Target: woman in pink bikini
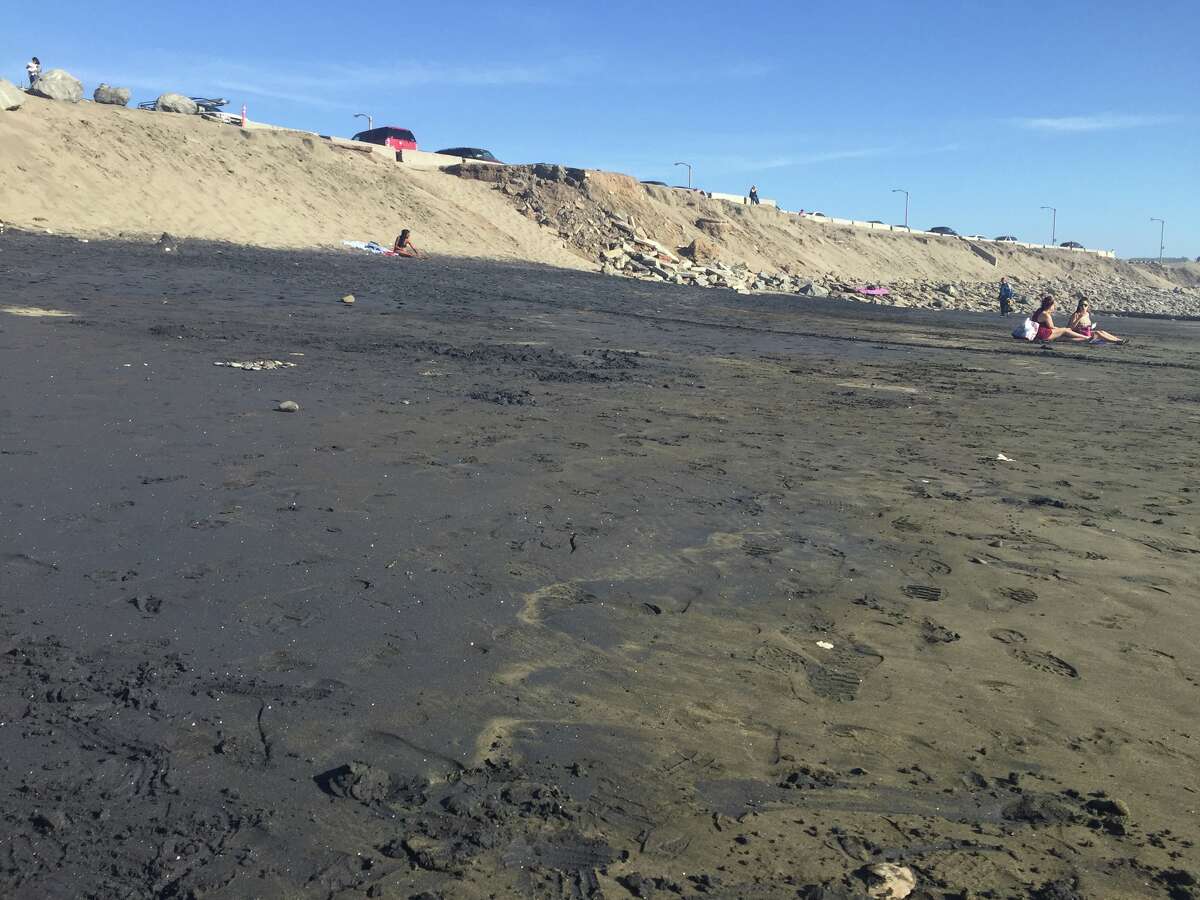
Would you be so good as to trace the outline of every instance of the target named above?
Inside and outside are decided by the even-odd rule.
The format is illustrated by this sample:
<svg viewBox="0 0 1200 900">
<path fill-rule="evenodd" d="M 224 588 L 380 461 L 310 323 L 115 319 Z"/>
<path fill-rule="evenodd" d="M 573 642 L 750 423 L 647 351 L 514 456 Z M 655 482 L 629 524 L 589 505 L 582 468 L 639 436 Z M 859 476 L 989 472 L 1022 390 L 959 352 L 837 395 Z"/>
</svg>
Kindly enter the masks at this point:
<svg viewBox="0 0 1200 900">
<path fill-rule="evenodd" d="M 1081 298 L 1076 309 L 1069 322 L 1070 329 L 1089 338 L 1098 338 L 1116 344 L 1125 344 L 1128 340 L 1119 338 L 1111 333 L 1095 327 L 1090 317 L 1090 304 L 1086 298 Z"/>
<path fill-rule="evenodd" d="M 1045 342 L 1053 341 L 1064 337 L 1073 341 L 1086 341 L 1090 338 L 1067 327 L 1056 327 L 1053 322 L 1052 312 L 1056 305 L 1055 300 L 1049 296 L 1044 296 L 1038 309 L 1030 318 L 1037 326 L 1037 332 L 1035 340 Z"/>
</svg>

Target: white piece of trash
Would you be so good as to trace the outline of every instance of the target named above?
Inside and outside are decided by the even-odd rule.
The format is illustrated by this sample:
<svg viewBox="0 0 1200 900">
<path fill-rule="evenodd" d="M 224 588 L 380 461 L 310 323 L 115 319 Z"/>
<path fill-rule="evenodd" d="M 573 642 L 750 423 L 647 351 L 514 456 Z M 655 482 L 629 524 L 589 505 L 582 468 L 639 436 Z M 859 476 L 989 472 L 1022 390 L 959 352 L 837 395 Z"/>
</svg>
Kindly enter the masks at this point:
<svg viewBox="0 0 1200 900">
<path fill-rule="evenodd" d="M 1014 461 L 1002 453 L 998 453 L 997 458 L 996 456 L 997 461 Z"/>
<path fill-rule="evenodd" d="M 823 641 L 817 641 L 816 644 L 819 647 L 826 650 L 831 650 L 834 648 L 834 644 L 830 642 L 821 640 Z"/>
</svg>

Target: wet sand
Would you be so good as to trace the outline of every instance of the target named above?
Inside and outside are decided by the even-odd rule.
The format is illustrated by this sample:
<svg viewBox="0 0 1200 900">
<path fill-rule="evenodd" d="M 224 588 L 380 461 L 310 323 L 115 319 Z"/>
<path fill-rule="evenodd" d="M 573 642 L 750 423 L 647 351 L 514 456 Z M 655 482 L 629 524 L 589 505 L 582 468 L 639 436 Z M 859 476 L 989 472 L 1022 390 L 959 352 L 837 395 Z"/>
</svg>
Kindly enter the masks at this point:
<svg viewBox="0 0 1200 900">
<path fill-rule="evenodd" d="M 1130 348 L 1019 345 L 998 317 L 909 311 L 631 283 L 585 273 L 450 260 L 415 262 L 187 244 L 179 251 L 7 233 L 0 243 L 0 482 L 0 756 L 3 772 L 0 892 L 6 897 L 857 897 L 862 866 L 887 859 L 913 868 L 920 897 L 1190 897 L 1196 893 L 1200 764 L 1196 446 L 1200 431 L 1200 324 L 1111 318 L 1103 326 L 1135 337 Z M 261 358 L 296 364 L 267 372 L 212 365 Z"/>
</svg>

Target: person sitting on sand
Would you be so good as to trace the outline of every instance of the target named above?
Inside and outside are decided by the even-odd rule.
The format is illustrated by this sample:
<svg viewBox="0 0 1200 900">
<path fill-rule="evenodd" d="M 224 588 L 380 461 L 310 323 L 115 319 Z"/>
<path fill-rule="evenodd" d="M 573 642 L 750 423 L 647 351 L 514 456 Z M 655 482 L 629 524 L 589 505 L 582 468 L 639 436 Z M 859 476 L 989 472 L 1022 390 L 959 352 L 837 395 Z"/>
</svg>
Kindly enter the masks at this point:
<svg viewBox="0 0 1200 900">
<path fill-rule="evenodd" d="M 1072 330 L 1089 338 L 1094 339 L 1098 338 L 1116 344 L 1128 343 L 1126 339 L 1122 339 L 1108 332 L 1095 327 L 1090 315 L 1090 305 L 1087 298 L 1081 298 L 1069 322 L 1069 326 Z"/>
<path fill-rule="evenodd" d="M 1037 332 L 1035 340 L 1045 342 L 1053 341 L 1064 337 L 1073 341 L 1088 341 L 1088 337 L 1074 331 L 1068 327 L 1056 327 L 1053 322 L 1052 312 L 1056 305 L 1056 301 L 1051 296 L 1044 296 L 1037 311 L 1029 317 L 1037 326 Z"/>
<path fill-rule="evenodd" d="M 392 251 L 394 255 L 412 258 L 423 258 L 421 253 L 410 240 L 410 229 L 404 229 L 396 239 Z"/>
</svg>

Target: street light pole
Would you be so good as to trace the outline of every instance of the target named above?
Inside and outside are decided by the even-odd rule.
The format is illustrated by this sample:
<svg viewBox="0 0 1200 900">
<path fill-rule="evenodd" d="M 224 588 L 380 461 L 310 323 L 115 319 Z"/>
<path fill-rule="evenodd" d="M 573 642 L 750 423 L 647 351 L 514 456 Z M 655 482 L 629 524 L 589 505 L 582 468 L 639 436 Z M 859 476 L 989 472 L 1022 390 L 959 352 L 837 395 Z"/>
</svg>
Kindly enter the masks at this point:
<svg viewBox="0 0 1200 900">
<path fill-rule="evenodd" d="M 1056 242 L 1056 217 L 1057 209 L 1051 206 L 1041 206 L 1040 209 L 1045 210 L 1050 210 L 1052 213 L 1052 230 L 1051 245 L 1053 246 Z"/>
<path fill-rule="evenodd" d="M 907 230 L 909 226 L 909 191 L 902 189 L 892 189 L 893 193 L 899 192 L 905 194 L 905 211 L 904 226 Z"/>
<path fill-rule="evenodd" d="M 354 115 L 354 117 L 359 118 L 364 118 L 367 120 L 368 128 L 367 130 L 369 131 L 373 129 L 373 117 L 367 114 L 359 113 Z"/>
<path fill-rule="evenodd" d="M 675 162 L 674 165 L 677 166 L 685 166 L 688 171 L 688 186 L 690 190 L 692 187 L 692 164 L 685 162 Z"/>
<path fill-rule="evenodd" d="M 1160 241 L 1159 264 L 1161 268 L 1163 261 L 1163 254 L 1165 247 L 1164 239 L 1165 233 L 1165 221 L 1160 218 L 1151 217 L 1151 222 L 1158 221 L 1160 224 Z"/>
</svg>

